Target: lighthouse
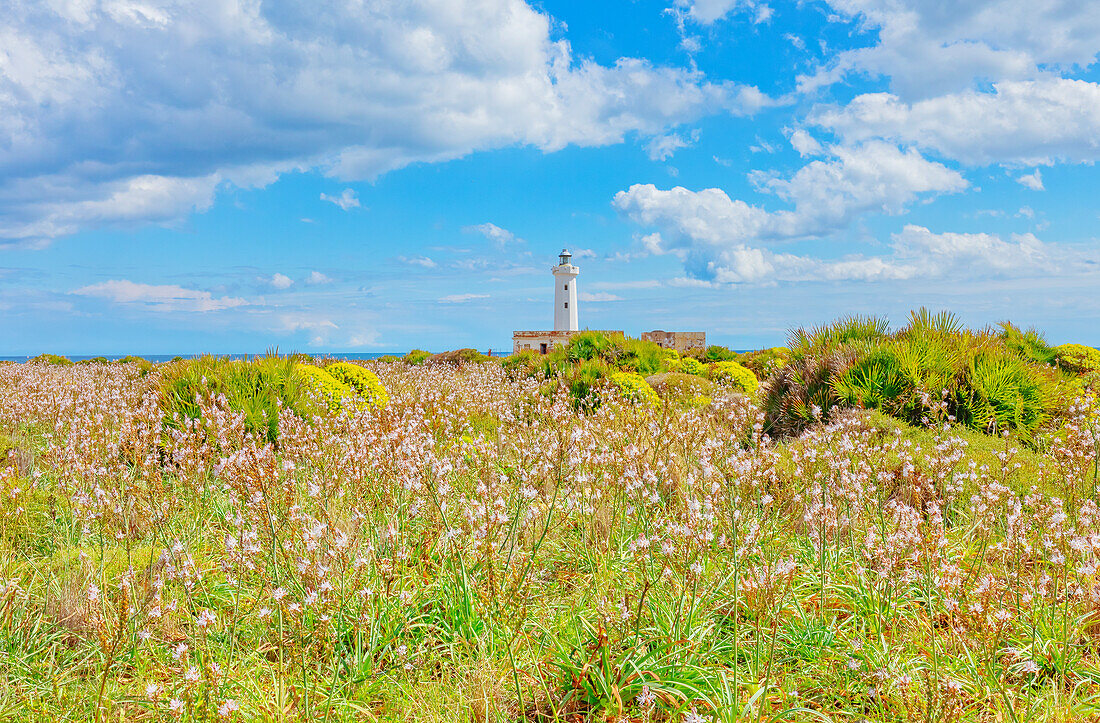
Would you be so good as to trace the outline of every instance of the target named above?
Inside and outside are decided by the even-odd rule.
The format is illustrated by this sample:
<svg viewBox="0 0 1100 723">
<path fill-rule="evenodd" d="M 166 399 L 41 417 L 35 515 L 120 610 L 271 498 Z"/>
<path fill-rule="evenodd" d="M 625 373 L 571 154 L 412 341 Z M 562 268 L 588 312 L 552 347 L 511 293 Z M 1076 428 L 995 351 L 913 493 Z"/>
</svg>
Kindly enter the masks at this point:
<svg viewBox="0 0 1100 723">
<path fill-rule="evenodd" d="M 545 354 L 568 344 L 571 337 L 579 332 L 576 281 L 581 269 L 571 263 L 572 254 L 564 248 L 559 255 L 559 263 L 551 268 L 555 286 L 554 299 L 554 325 L 552 330 L 518 330 L 513 332 L 513 353 L 530 351 Z M 602 331 L 603 334 L 623 336 L 623 331 Z"/>
<path fill-rule="evenodd" d="M 578 331 L 578 319 L 576 279 L 580 272 L 580 268 L 571 263 L 571 254 L 567 249 L 563 249 L 559 255 L 559 264 L 551 268 L 555 283 L 555 290 L 554 331 Z"/>
</svg>

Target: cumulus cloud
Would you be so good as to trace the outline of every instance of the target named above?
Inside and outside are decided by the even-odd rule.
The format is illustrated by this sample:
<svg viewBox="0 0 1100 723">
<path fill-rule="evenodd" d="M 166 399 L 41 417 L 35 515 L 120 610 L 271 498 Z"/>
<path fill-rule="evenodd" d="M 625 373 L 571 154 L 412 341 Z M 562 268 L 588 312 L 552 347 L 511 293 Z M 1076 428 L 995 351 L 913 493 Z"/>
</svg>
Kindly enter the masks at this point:
<svg viewBox="0 0 1100 723">
<path fill-rule="evenodd" d="M 475 300 L 489 298 L 489 294 L 480 294 L 467 293 L 463 294 L 457 294 L 444 296 L 439 299 L 439 303 L 452 304 L 457 304 L 466 303 Z"/>
<path fill-rule="evenodd" d="M 243 299 L 234 297 L 214 297 L 211 292 L 181 287 L 177 285 L 153 285 L 124 280 L 112 280 L 77 288 L 72 293 L 83 296 L 101 298 L 120 304 L 138 304 L 155 311 L 189 311 L 202 312 L 217 311 L 244 305 L 248 303 Z"/>
<path fill-rule="evenodd" d="M 499 246 L 504 246 L 517 241 L 524 241 L 508 230 L 491 223 L 484 223 L 482 224 L 463 227 L 463 231 L 467 233 L 477 233 L 482 235 Z"/>
<path fill-rule="evenodd" d="M 267 282 L 276 289 L 284 290 L 290 287 L 294 282 L 291 278 L 281 273 L 275 273 Z"/>
<path fill-rule="evenodd" d="M 1081 80 L 1047 79 L 1033 81 L 1006 81 L 995 83 L 991 92 L 970 90 L 909 103 L 890 93 L 861 94 L 846 106 L 817 109 L 810 121 L 838 134 L 850 143 L 876 138 L 914 145 L 969 164 L 1012 163 L 1031 165 L 1049 164 L 1059 161 L 1090 163 L 1100 159 L 1100 84 Z"/>
<path fill-rule="evenodd" d="M 679 186 L 664 191 L 651 184 L 637 184 L 616 194 L 612 204 L 635 223 L 660 230 L 663 238 L 652 238 L 647 245 L 654 251 L 678 248 L 721 247 L 753 241 L 768 241 L 822 236 L 847 227 L 855 217 L 868 212 L 900 213 L 921 194 L 960 191 L 968 185 L 958 172 L 926 159 L 914 150 L 903 151 L 892 145 L 876 142 L 853 148 L 834 146 L 828 150 L 829 158 L 809 163 L 789 178 L 756 172 L 752 177 L 758 188 L 792 204 L 794 210 L 770 211 L 730 197 L 718 187 L 694 191 Z"/>
<path fill-rule="evenodd" d="M 310 272 L 306 280 L 307 284 L 316 285 L 327 284 L 332 282 L 332 278 L 318 271 L 315 270 Z"/>
<path fill-rule="evenodd" d="M 892 89 L 907 98 L 919 98 L 961 91 L 970 87 L 974 79 L 995 80 L 1035 79 L 1051 68 L 1086 67 L 1093 63 L 1100 48 L 1100 16 L 1092 0 L 969 0 L 963 3 L 945 3 L 938 0 L 826 0 L 837 13 L 858 23 L 862 29 L 876 30 L 874 45 L 841 52 L 816 72 L 800 79 L 801 89 L 807 92 L 842 79 L 847 73 L 862 72 L 890 77 Z"/>
<path fill-rule="evenodd" d="M 322 192 L 320 195 L 320 200 L 330 202 L 334 204 L 345 211 L 360 207 L 360 202 L 356 192 L 350 188 L 346 188 L 338 195 L 332 195 Z"/>
<path fill-rule="evenodd" d="M 579 292 L 578 297 L 579 301 L 592 302 L 606 302 L 623 300 L 622 298 L 613 294 L 605 292 L 590 293 L 586 292 Z"/>
<path fill-rule="evenodd" d="M 657 135 L 713 112 L 750 113 L 772 102 L 758 90 L 729 82 L 711 83 L 693 69 L 661 67 L 639 58 L 621 58 L 608 66 L 575 57 L 567 40 L 552 37 L 552 18 L 519 0 L 385 0 L 370 3 L 204 0 L 183 4 L 157 0 L 144 4 L 16 3 L 0 16 L 0 199 L 0 237 L 10 243 L 38 243 L 85 228 L 132 222 L 169 222 L 209 207 L 219 187 L 263 187 L 288 171 L 316 169 L 346 180 L 369 179 L 413 163 L 453 159 L 484 149 L 526 144 L 548 152 L 570 145 L 595 146 L 621 142 L 627 134 Z"/>
<path fill-rule="evenodd" d="M 1039 191 L 1045 190 L 1040 171 L 1041 170 L 1037 169 L 1031 174 L 1025 174 L 1017 177 L 1016 181 L 1022 185 L 1032 190 Z"/>
</svg>

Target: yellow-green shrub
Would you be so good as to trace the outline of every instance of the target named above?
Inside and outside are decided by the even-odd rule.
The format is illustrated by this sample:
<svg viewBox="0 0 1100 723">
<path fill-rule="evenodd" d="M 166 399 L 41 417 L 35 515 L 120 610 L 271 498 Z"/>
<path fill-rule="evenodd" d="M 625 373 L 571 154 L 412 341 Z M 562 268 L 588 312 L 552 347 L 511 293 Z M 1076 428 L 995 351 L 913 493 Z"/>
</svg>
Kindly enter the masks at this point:
<svg viewBox="0 0 1100 723">
<path fill-rule="evenodd" d="M 389 401 L 388 393 L 378 378 L 373 372 L 358 365 L 347 362 L 337 362 L 323 368 L 337 380 L 351 387 L 358 393 L 360 400 L 368 406 L 378 408 L 384 407 Z"/>
<path fill-rule="evenodd" d="M 643 403 L 653 405 L 657 404 L 659 400 L 657 393 L 639 374 L 630 372 L 615 372 L 610 377 L 610 382 L 623 398 L 636 403 Z"/>
<path fill-rule="evenodd" d="M 700 375 L 706 372 L 704 365 L 698 359 L 691 357 L 683 357 L 669 364 L 670 371 L 693 375 Z"/>
<path fill-rule="evenodd" d="M 752 371 L 735 361 L 715 362 L 712 366 L 711 376 L 717 382 L 731 386 L 750 394 L 755 392 L 759 387 L 758 379 Z"/>
<path fill-rule="evenodd" d="M 337 412 L 341 409 L 344 399 L 355 396 L 353 388 L 336 378 L 324 369 L 309 364 L 299 364 L 294 368 L 306 381 L 313 393 L 323 402 L 330 412 Z"/>
<path fill-rule="evenodd" d="M 1100 372 L 1100 350 L 1089 346 L 1071 343 L 1061 345 L 1055 348 L 1058 363 L 1060 367 L 1074 373 L 1081 374 L 1092 372 Z"/>
</svg>

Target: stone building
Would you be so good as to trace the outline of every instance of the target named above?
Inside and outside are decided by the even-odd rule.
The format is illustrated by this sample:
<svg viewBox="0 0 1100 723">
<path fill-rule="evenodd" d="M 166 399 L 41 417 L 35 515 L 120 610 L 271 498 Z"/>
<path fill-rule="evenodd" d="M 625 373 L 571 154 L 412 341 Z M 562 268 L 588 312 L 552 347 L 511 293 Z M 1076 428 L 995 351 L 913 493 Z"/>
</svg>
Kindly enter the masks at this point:
<svg viewBox="0 0 1100 723">
<path fill-rule="evenodd" d="M 648 331 L 641 334 L 641 339 L 657 343 L 661 347 L 675 350 L 681 353 L 695 351 L 704 352 L 706 348 L 706 339 L 705 332 L 697 331 L 682 331 L 668 332 L 661 330 Z"/>
</svg>

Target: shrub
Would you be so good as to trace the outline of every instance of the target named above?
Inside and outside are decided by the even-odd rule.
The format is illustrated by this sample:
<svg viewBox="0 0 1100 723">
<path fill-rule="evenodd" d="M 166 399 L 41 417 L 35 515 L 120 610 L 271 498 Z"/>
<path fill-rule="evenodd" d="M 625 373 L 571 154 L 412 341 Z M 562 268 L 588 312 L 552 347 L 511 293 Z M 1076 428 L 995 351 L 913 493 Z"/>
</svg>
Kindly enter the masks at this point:
<svg viewBox="0 0 1100 723">
<path fill-rule="evenodd" d="M 32 358 L 28 360 L 28 363 L 34 363 L 61 366 L 66 366 L 71 365 L 74 363 L 66 357 L 54 354 L 44 353 Z"/>
<path fill-rule="evenodd" d="M 106 357 L 100 356 L 98 357 L 94 357 L 92 358 L 79 360 L 74 363 L 78 364 L 105 364 L 110 363 Z"/>
<path fill-rule="evenodd" d="M 453 350 L 440 353 L 428 357 L 425 363 L 433 365 L 440 364 L 446 364 L 454 366 L 461 366 L 467 364 L 487 361 L 489 357 L 472 348 L 462 348 L 464 349 Z"/>
<path fill-rule="evenodd" d="M 758 379 L 749 369 L 734 361 L 725 361 L 712 364 L 711 378 L 721 384 L 730 386 L 750 394 L 755 393 L 759 387 Z"/>
<path fill-rule="evenodd" d="M 541 356 L 533 350 L 525 349 L 507 356 L 501 361 L 501 365 L 507 375 L 513 379 L 524 376 L 534 376 L 537 372 L 541 363 Z"/>
<path fill-rule="evenodd" d="M 643 377 L 636 373 L 628 372 L 617 372 L 610 375 L 610 383 L 617 391 L 621 397 L 633 403 L 638 403 L 654 405 L 660 401 L 656 392 L 646 381 Z"/>
<path fill-rule="evenodd" d="M 622 340 L 622 351 L 615 364 L 622 370 L 635 372 L 644 377 L 661 371 L 665 369 L 671 357 L 670 350 L 664 349 L 654 342 L 627 338 Z"/>
<path fill-rule="evenodd" d="M 668 365 L 670 371 L 678 372 L 690 375 L 699 375 L 705 373 L 706 369 L 704 365 L 698 360 L 692 357 L 686 357 L 674 361 Z"/>
<path fill-rule="evenodd" d="M 1007 348 L 1026 361 L 1052 365 L 1056 362 L 1057 351 L 1047 343 L 1043 335 L 1033 328 L 1023 331 L 1008 322 L 1002 322 L 1000 336 L 1004 344 Z"/>
<path fill-rule="evenodd" d="M 970 359 L 966 393 L 959 395 L 959 416 L 961 421 L 978 430 L 994 433 L 1006 429 L 1018 431 L 1027 436 L 1031 436 L 1048 416 L 1047 403 L 1052 393 L 1051 384 L 1045 382 L 1021 358 L 996 350 L 984 350 Z"/>
<path fill-rule="evenodd" d="M 421 349 L 413 349 L 406 354 L 403 359 L 408 365 L 420 365 L 422 364 L 433 355 L 429 352 Z"/>
<path fill-rule="evenodd" d="M 647 377 L 645 381 L 652 387 L 659 397 L 673 402 L 694 405 L 702 398 L 710 399 L 714 395 L 715 383 L 697 375 L 672 372 L 666 372 Z"/>
<path fill-rule="evenodd" d="M 401 360 L 401 358 L 394 355 L 387 354 L 377 358 L 376 361 L 386 364 L 391 364 Z"/>
<path fill-rule="evenodd" d="M 572 336 L 564 348 L 565 357 L 572 362 L 599 359 L 612 362 L 621 354 L 622 346 L 617 342 L 621 341 L 600 332 L 586 330 Z"/>
<path fill-rule="evenodd" d="M 358 365 L 343 361 L 326 366 L 324 370 L 341 382 L 353 388 L 359 396 L 361 401 L 368 406 L 378 408 L 384 407 L 389 401 L 388 393 L 378 378 L 373 372 Z"/>
<path fill-rule="evenodd" d="M 137 366 L 142 376 L 149 373 L 154 369 L 155 365 L 151 362 L 139 356 L 127 355 L 115 361 L 116 364 L 133 364 Z"/>
<path fill-rule="evenodd" d="M 310 390 L 327 408 L 331 412 L 338 412 L 342 407 L 345 399 L 354 396 L 354 388 L 339 380 L 323 368 L 305 364 L 299 364 L 294 367 L 296 372 L 303 377 Z"/>
<path fill-rule="evenodd" d="M 889 345 L 870 350 L 837 376 L 829 381 L 839 402 L 850 406 L 881 409 L 891 414 L 896 413 L 905 396 L 912 388 L 907 378 L 895 346 Z"/>
<path fill-rule="evenodd" d="M 592 410 L 599 406 L 600 401 L 597 391 L 601 384 L 602 380 L 612 375 L 612 368 L 600 358 L 581 362 L 571 367 L 565 382 L 570 395 L 573 400 L 574 407 L 585 410 Z"/>
<path fill-rule="evenodd" d="M 820 354 L 798 356 L 778 371 L 770 381 L 764 400 L 765 422 L 765 431 L 774 435 L 788 435 L 797 434 L 816 421 L 828 419 L 832 409 L 838 402 L 830 380 L 851 365 L 851 354 L 835 350 Z"/>
<path fill-rule="evenodd" d="M 277 441 L 279 408 L 285 406 L 299 416 L 307 418 L 320 411 L 309 395 L 309 386 L 296 370 L 296 365 L 288 359 L 271 356 L 245 361 L 207 356 L 166 364 L 161 379 L 161 394 L 166 426 L 177 426 L 177 419 L 196 419 L 202 414 L 197 398 L 212 394 L 224 396 L 230 408 L 243 414 L 246 430 L 271 442 Z"/>
<path fill-rule="evenodd" d="M 760 379 L 764 379 L 770 377 L 787 363 L 790 357 L 790 349 L 780 346 L 750 352 L 740 355 L 737 361 L 750 370 Z"/>
<path fill-rule="evenodd" d="M 709 345 L 701 356 L 705 362 L 732 361 L 738 360 L 740 355 L 724 346 L 716 345 Z"/>
<path fill-rule="evenodd" d="M 1100 372 L 1100 350 L 1092 347 L 1079 344 L 1068 343 L 1055 347 L 1058 366 L 1075 374 L 1086 374 L 1092 372 Z"/>
</svg>

